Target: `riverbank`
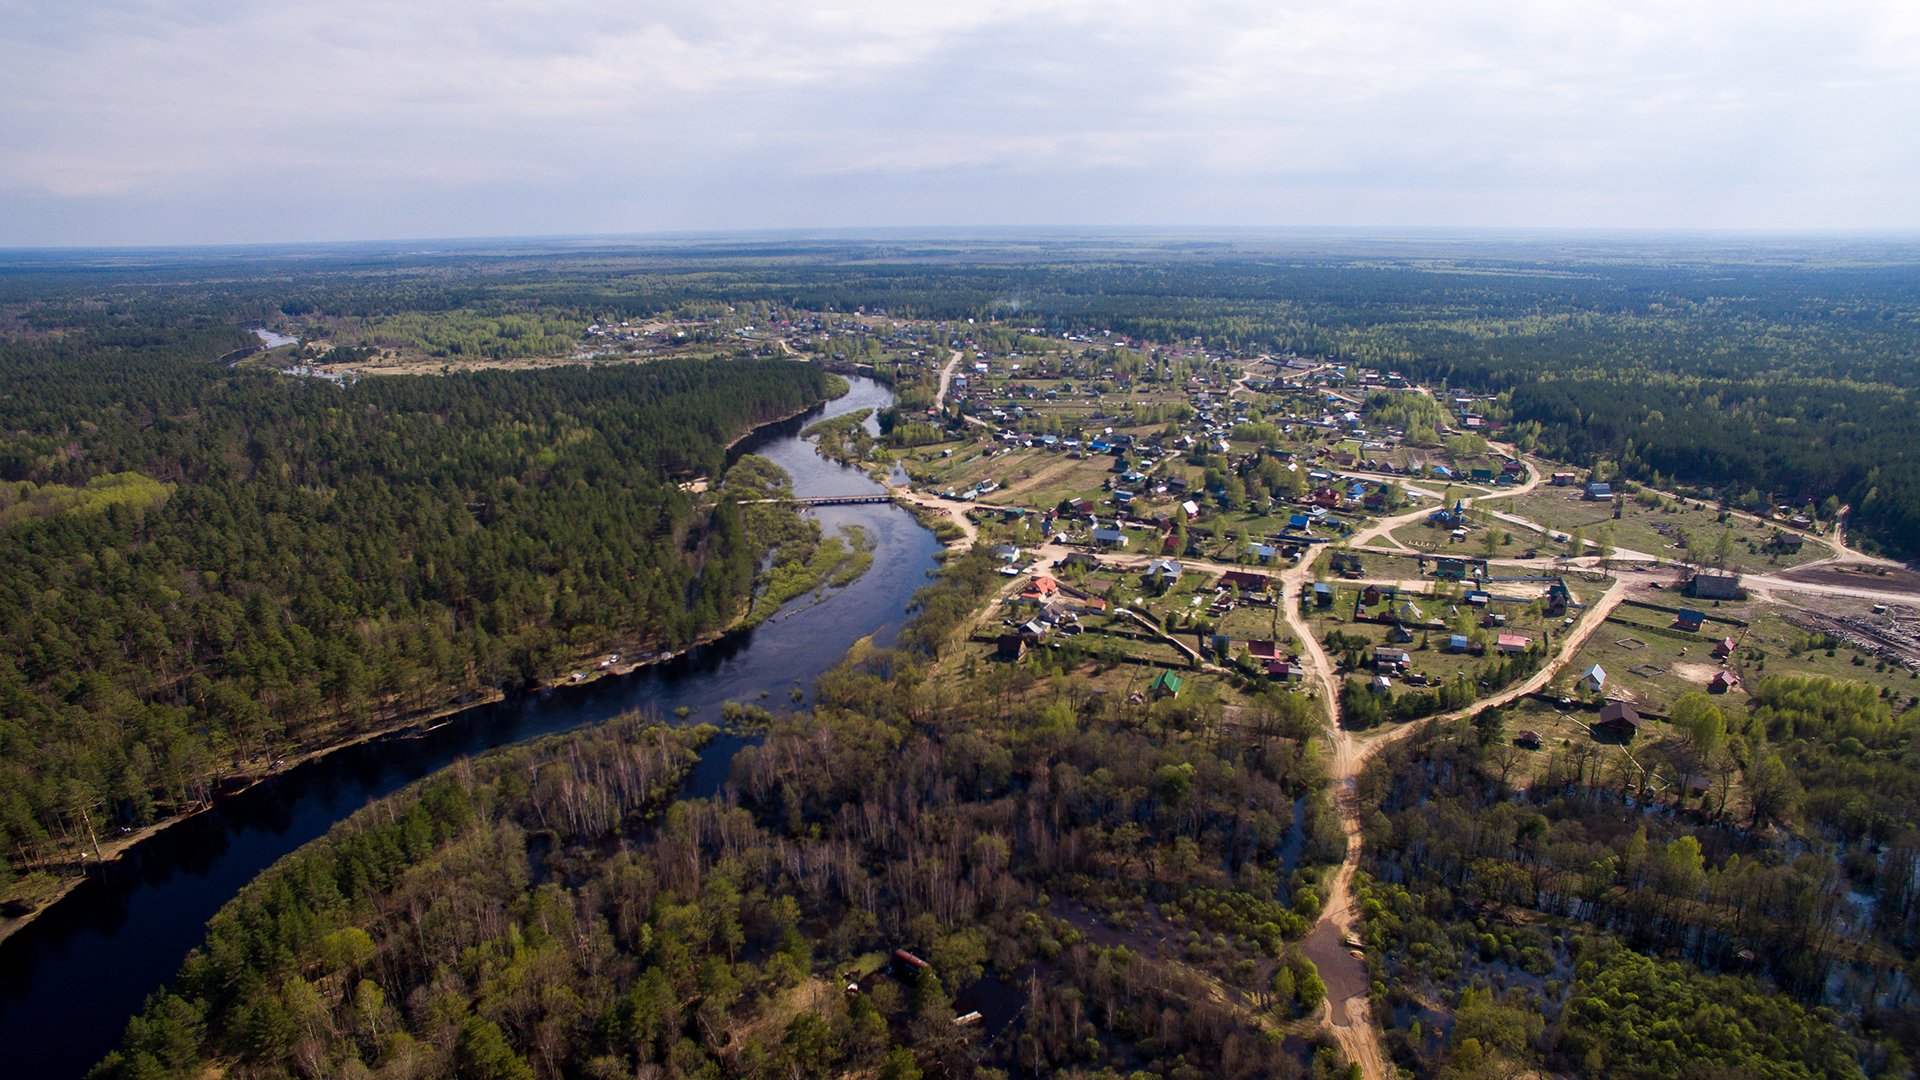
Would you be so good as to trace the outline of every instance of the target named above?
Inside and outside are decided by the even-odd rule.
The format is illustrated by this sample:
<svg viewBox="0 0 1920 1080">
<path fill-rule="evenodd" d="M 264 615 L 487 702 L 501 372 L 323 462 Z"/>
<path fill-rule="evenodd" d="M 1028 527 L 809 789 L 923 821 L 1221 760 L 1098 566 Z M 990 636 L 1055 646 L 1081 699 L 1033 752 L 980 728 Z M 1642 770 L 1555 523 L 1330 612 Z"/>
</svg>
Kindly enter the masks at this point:
<svg viewBox="0 0 1920 1080">
<path fill-rule="evenodd" d="M 760 434 L 767 428 L 795 419 L 815 409 L 821 408 L 847 395 L 853 388 L 843 377 L 827 372 L 827 388 L 825 397 L 777 417 L 762 421 L 726 444 L 725 450 L 730 452 L 741 444 Z"/>
<path fill-rule="evenodd" d="M 894 503 L 906 511 L 931 532 L 949 551 L 969 549 L 977 539 L 977 528 L 960 507 L 936 505 L 920 501 L 903 487 L 890 487 Z"/>
<path fill-rule="evenodd" d="M 63 901 L 101 866 L 119 861 L 142 844 L 273 777 L 356 746 L 439 727 L 457 715 L 504 701 L 508 694 L 497 687 L 470 687 L 453 691 L 452 698 L 437 705 L 401 712 L 388 721 L 350 734 L 328 733 L 313 744 L 280 756 L 248 761 L 217 780 L 221 794 L 194 807 L 133 830 L 95 839 L 93 851 L 82 850 L 76 859 L 24 869 L 22 881 L 35 874 L 52 879 L 33 888 L 27 897 L 35 907 L 19 915 L 0 915 L 0 943 L 7 940 Z M 771 611 L 754 619 L 751 600 L 727 626 L 705 633 L 677 648 L 663 650 L 636 637 L 576 655 L 560 675 L 537 682 L 532 689 L 546 692 L 563 685 L 580 685 L 665 664 L 759 624 Z M 847 395 L 851 385 L 833 375 L 828 397 L 754 425 L 726 445 L 729 451 L 758 435 Z M 873 558 L 855 544 L 847 559 L 835 564 L 825 584 L 841 588 L 870 566 Z M 619 655 L 622 660 L 602 665 L 608 655 Z M 848 560 L 857 565 L 858 572 L 849 574 Z"/>
</svg>

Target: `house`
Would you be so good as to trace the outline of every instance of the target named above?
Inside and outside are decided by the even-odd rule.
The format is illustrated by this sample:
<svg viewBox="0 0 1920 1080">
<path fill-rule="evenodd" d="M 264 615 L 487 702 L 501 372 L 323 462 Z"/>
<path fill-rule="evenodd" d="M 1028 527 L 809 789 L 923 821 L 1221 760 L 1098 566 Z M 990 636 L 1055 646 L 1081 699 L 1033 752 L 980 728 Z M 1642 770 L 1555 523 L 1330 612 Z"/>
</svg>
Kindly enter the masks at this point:
<svg viewBox="0 0 1920 1080">
<path fill-rule="evenodd" d="M 1064 602 L 1057 600 L 1047 604 L 1042 608 L 1037 617 L 1039 622 L 1062 629 L 1077 628 L 1078 618 L 1076 613 Z"/>
<path fill-rule="evenodd" d="M 1372 692 L 1379 693 L 1390 692 L 1392 685 L 1392 679 L 1385 675 L 1376 675 L 1370 681 L 1369 688 Z"/>
<path fill-rule="evenodd" d="M 1148 691 L 1154 698 L 1177 697 L 1183 685 L 1183 680 L 1178 676 L 1163 670 L 1149 683 Z"/>
<path fill-rule="evenodd" d="M 1714 675 L 1707 685 L 1708 692 L 1714 694 L 1726 693 L 1739 687 L 1740 681 L 1738 674 L 1728 670 L 1722 670 Z"/>
<path fill-rule="evenodd" d="M 1525 652 L 1531 645 L 1531 639 L 1526 635 L 1509 632 L 1498 634 L 1496 641 L 1496 647 L 1501 653 L 1514 654 Z"/>
<path fill-rule="evenodd" d="M 1128 543 L 1128 538 L 1120 529 L 1103 527 L 1093 530 L 1093 538 L 1096 543 L 1106 547 L 1125 548 Z"/>
<path fill-rule="evenodd" d="M 1594 733 L 1623 741 L 1630 741 L 1639 731 L 1643 722 L 1632 706 L 1624 702 L 1614 701 L 1603 707 L 1598 720 L 1590 727 Z"/>
<path fill-rule="evenodd" d="M 1301 664 L 1290 661 L 1273 660 L 1266 665 L 1266 672 L 1269 677 L 1288 682 L 1293 682 L 1302 680 L 1306 674 Z"/>
<path fill-rule="evenodd" d="M 1690 609 L 1681 609 L 1676 616 L 1674 626 L 1678 629 L 1691 632 L 1700 630 L 1703 625 L 1706 616 L 1701 612 Z"/>
<path fill-rule="evenodd" d="M 1551 474 L 1551 485 L 1565 487 L 1574 485 L 1577 480 L 1577 474 L 1570 471 L 1557 471 Z"/>
<path fill-rule="evenodd" d="M 1149 583 L 1170 587 L 1179 581 L 1183 573 L 1183 565 L 1175 560 L 1160 559 L 1149 563 L 1145 576 Z"/>
<path fill-rule="evenodd" d="M 1098 558 L 1089 553 L 1081 552 L 1068 553 L 1062 561 L 1063 565 L 1071 567 L 1084 567 L 1097 570 L 1100 564 Z"/>
<path fill-rule="evenodd" d="M 1523 749 L 1534 750 L 1540 749 L 1542 745 L 1542 738 L 1537 731 L 1527 729 L 1519 732 L 1514 739 L 1515 744 Z"/>
<path fill-rule="evenodd" d="M 1477 577 L 1484 576 L 1486 565 L 1483 560 L 1453 557 L 1442 557 L 1435 560 L 1435 575 L 1438 579 L 1459 581 L 1471 576 Z"/>
<path fill-rule="evenodd" d="M 1369 583 L 1362 591 L 1361 602 L 1363 606 L 1371 606 L 1379 603 L 1382 595 L 1380 587 Z"/>
<path fill-rule="evenodd" d="M 1736 645 L 1733 639 L 1729 637 L 1723 637 L 1714 647 L 1712 654 L 1716 659 L 1724 659 L 1730 657 L 1735 650 Z"/>
<path fill-rule="evenodd" d="M 1556 581 L 1549 586 L 1546 596 L 1548 613 L 1555 615 L 1563 613 L 1572 600 L 1571 593 L 1563 581 Z"/>
<path fill-rule="evenodd" d="M 1290 516 L 1287 527 L 1290 530 L 1303 532 L 1310 531 L 1313 520 L 1304 514 L 1295 514 Z"/>
<path fill-rule="evenodd" d="M 1607 674 L 1601 666 L 1596 663 L 1580 676 L 1575 685 L 1581 690 L 1598 694 L 1604 690 L 1607 679 Z"/>
<path fill-rule="evenodd" d="M 1585 488 L 1585 498 L 1590 501 L 1609 500 L 1614 496 L 1609 482 L 1589 482 Z"/>
<path fill-rule="evenodd" d="M 1244 593 L 1248 592 L 1259 593 L 1267 592 L 1271 587 L 1271 580 L 1267 575 L 1237 570 L 1229 570 L 1223 574 L 1220 580 L 1220 586 L 1237 589 Z"/>
<path fill-rule="evenodd" d="M 1695 573 L 1685 584 L 1683 592 L 1691 598 L 1707 600 L 1739 600 L 1745 598 L 1745 592 L 1740 586 L 1740 579 L 1738 575 Z"/>
<path fill-rule="evenodd" d="M 1021 595 L 1025 597 L 1044 600 L 1052 597 L 1060 591 L 1057 581 L 1049 575 L 1036 575 L 1031 580 L 1028 590 Z"/>
<path fill-rule="evenodd" d="M 1276 643 L 1271 640 L 1257 640 L 1248 642 L 1248 654 L 1256 659 L 1269 660 L 1277 659 Z"/>
<path fill-rule="evenodd" d="M 1278 551 L 1273 545 L 1257 542 L 1250 542 L 1248 546 L 1248 553 L 1257 558 L 1264 564 L 1270 562 L 1278 555 Z"/>
<path fill-rule="evenodd" d="M 1374 650 L 1374 663 L 1376 668 L 1387 669 L 1397 669 L 1410 665 L 1411 661 L 1410 654 L 1404 649 L 1379 647 Z"/>
<path fill-rule="evenodd" d="M 1016 633 L 1000 634 L 997 640 L 996 657 L 1001 660 L 1012 661 L 1019 661 L 1025 657 L 1027 650 L 1027 642 L 1025 637 Z"/>
<path fill-rule="evenodd" d="M 1314 582 L 1313 587 L 1313 593 L 1317 608 L 1329 608 L 1333 605 L 1334 595 L 1331 585 L 1326 582 Z"/>
<path fill-rule="evenodd" d="M 1005 563 L 1013 563 L 1018 561 L 1020 556 L 1020 548 L 1003 544 L 995 546 L 992 550 L 992 556 L 998 561 Z"/>
<path fill-rule="evenodd" d="M 1469 651 L 1471 647 L 1470 639 L 1466 635 L 1458 634 L 1451 634 L 1448 643 L 1448 651 L 1456 653 L 1464 653 Z"/>
<path fill-rule="evenodd" d="M 1397 644 L 1404 644 L 1413 642 L 1415 635 L 1402 624 L 1396 623 L 1389 632 L 1388 640 Z"/>
</svg>

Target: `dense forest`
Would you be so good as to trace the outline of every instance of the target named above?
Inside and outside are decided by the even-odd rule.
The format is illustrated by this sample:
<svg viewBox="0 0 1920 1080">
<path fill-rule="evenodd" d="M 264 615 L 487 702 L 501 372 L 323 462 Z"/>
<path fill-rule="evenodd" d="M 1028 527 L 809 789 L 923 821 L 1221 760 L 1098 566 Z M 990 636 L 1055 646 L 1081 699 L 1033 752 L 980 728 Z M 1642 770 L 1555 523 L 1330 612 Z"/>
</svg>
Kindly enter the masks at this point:
<svg viewBox="0 0 1920 1080">
<path fill-rule="evenodd" d="M 0 878 L 54 850 L 70 852 L 199 802 L 242 762 L 271 759 L 494 687 L 553 677 L 596 650 L 677 648 L 739 617 L 777 524 L 723 500 L 709 512 L 678 486 L 680 477 L 722 470 L 726 445 L 754 425 L 825 398 L 828 377 L 810 365 L 761 361 L 659 364 L 363 380 L 348 387 L 212 362 L 245 342 L 246 334 L 187 318 L 136 328 L 104 315 L 55 335 L 0 341 L 0 700 Z"/>
<path fill-rule="evenodd" d="M 1360 781 L 1369 872 L 1360 887 L 1378 1014 L 1393 1017 L 1388 1043 L 1405 1066 L 1442 1074 L 1493 1075 L 1534 1068 L 1607 1076 L 1750 1075 L 1800 1077 L 1909 1074 L 1917 1017 L 1911 1002 L 1915 932 L 1913 803 L 1879 800 L 1878 820 L 1850 821 L 1843 810 L 1866 794 L 1874 771 L 1903 788 L 1912 768 L 1871 750 L 1835 754 L 1858 762 L 1851 771 L 1806 767 L 1811 748 L 1868 735 L 1877 747 L 1906 743 L 1916 717 L 1891 718 L 1869 689 L 1827 681 L 1768 676 L 1755 689 L 1751 711 L 1729 717 L 1700 694 L 1679 708 L 1700 775 L 1720 775 L 1714 763 L 1728 749 L 1743 765 L 1753 805 L 1739 822 L 1715 809 L 1712 787 L 1697 798 L 1687 784 L 1659 783 L 1666 796 L 1650 795 L 1652 778 L 1623 752 L 1585 744 L 1556 748 L 1547 777 L 1521 791 L 1506 783 L 1514 752 L 1495 713 L 1421 731 L 1369 764 Z M 1845 1026 L 1826 1006 L 1839 1001 L 1853 1006 Z"/>
<path fill-rule="evenodd" d="M 979 692 L 927 677 L 928 648 L 994 573 L 980 553 L 954 563 L 920 599 L 920 615 L 898 650 L 859 650 L 820 680 L 813 712 L 780 716 L 737 706 L 731 721 L 761 736 L 733 759 L 730 781 L 714 796 L 673 798 L 703 729 L 669 729 L 638 718 L 477 758 L 368 808 L 269 871 L 218 915 L 171 989 L 156 995 L 96 1077 L 194 1077 L 213 1062 L 233 1076 L 534 1077 L 1121 1075 L 1284 1077 L 1336 1072 L 1332 1051 L 1276 1032 L 1318 1004 L 1324 989 L 1292 946 L 1317 912 L 1316 872 L 1343 850 L 1310 745 L 1315 721 L 1292 695 L 1276 694 L 1259 729 L 1221 728 L 1184 706 L 1113 701 L 1042 667 L 999 667 Z M 1299 836 L 1295 804 L 1315 800 L 1324 826 Z M 954 1023 L 971 1010 L 990 1012 L 979 1024 Z"/>
</svg>

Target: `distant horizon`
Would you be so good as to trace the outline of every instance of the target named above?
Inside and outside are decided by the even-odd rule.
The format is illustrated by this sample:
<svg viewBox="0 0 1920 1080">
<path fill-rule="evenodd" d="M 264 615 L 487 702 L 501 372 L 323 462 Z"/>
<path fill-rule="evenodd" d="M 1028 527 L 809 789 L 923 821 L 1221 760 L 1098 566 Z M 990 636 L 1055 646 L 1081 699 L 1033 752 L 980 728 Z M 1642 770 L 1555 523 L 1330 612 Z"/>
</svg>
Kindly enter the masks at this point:
<svg viewBox="0 0 1920 1080">
<path fill-rule="evenodd" d="M 518 248 L 646 244 L 694 244 L 758 241 L 791 243 L 865 241 L 983 242 L 1000 240 L 1028 242 L 1136 239 L 1166 242 L 1203 239 L 1222 243 L 1323 238 L 1386 244 L 1398 240 L 1432 242 L 1490 240 L 1514 241 L 1572 239 L 1595 242 L 1686 241 L 1920 243 L 1920 226 L 1799 228 L 1710 226 L 1680 227 L 1609 225 L 1564 226 L 1514 225 L 1463 226 L 1453 225 L 957 225 L 783 226 L 641 230 L 588 233 L 506 233 L 64 244 L 0 243 L 0 257 L 41 254 L 312 251 L 368 249 L 386 251 L 413 245 L 442 245 L 452 248 L 501 247 Z"/>
</svg>

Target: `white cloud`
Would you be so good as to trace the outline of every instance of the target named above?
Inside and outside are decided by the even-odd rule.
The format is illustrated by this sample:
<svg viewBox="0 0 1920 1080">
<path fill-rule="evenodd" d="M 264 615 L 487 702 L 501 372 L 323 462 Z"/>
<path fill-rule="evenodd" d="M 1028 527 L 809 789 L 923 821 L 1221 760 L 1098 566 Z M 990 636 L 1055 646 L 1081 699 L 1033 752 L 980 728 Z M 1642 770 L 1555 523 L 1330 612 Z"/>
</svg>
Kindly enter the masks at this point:
<svg viewBox="0 0 1920 1080">
<path fill-rule="evenodd" d="M 599 3 L 595 1 L 317 4 L 108 0 L 72 5 L 0 3 L 0 243 L 247 239 L 829 224 L 1057 223 L 1919 226 L 1920 206 L 1910 193 L 1920 154 L 1906 130 L 1920 110 L 1920 8 L 1901 2 L 1525 2 L 1521 0 L 1152 3 L 1075 0 Z"/>
</svg>

